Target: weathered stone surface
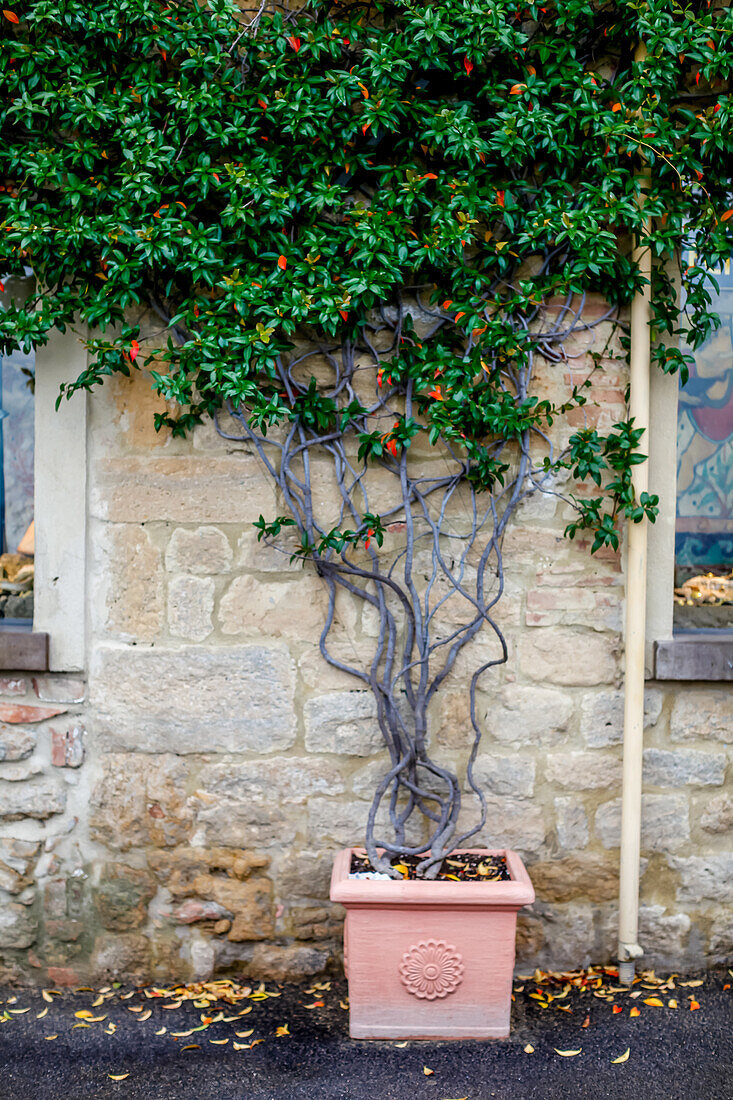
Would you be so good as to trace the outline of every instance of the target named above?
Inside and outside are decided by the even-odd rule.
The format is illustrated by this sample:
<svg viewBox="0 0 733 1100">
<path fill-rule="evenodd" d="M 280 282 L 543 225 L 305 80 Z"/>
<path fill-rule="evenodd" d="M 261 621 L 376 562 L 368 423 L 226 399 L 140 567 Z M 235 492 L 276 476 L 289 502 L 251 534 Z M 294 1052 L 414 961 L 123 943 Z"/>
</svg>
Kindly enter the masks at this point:
<svg viewBox="0 0 733 1100">
<path fill-rule="evenodd" d="M 0 782 L 0 819 L 12 821 L 27 817 L 43 820 L 53 815 L 65 811 L 66 791 L 63 786 L 52 780 L 32 780 L 21 783 Z"/>
<path fill-rule="evenodd" d="M 490 736 L 502 742 L 526 745 L 551 744 L 563 739 L 573 710 L 573 701 L 568 695 L 553 689 L 508 683 L 498 691 L 496 698 L 491 700 L 486 712 L 484 726 Z"/>
<path fill-rule="evenodd" d="M 67 707 L 60 707 L 29 705 L 13 703 L 0 703 L 0 723 L 21 724 L 34 724 L 67 712 Z"/>
<path fill-rule="evenodd" d="M 204 641 L 213 631 L 213 615 L 215 586 L 213 578 L 181 575 L 170 579 L 168 587 L 168 616 L 169 630 L 172 636 L 196 642 Z"/>
<path fill-rule="evenodd" d="M 12 761 L 24 759 L 31 755 L 36 744 L 37 731 L 15 728 L 5 725 L 0 725 L 0 761 Z"/>
<path fill-rule="evenodd" d="M 547 756 L 546 775 L 547 779 L 563 787 L 578 790 L 600 789 L 617 786 L 621 779 L 621 761 L 616 757 L 607 753 L 591 752 L 570 752 Z"/>
<path fill-rule="evenodd" d="M 92 960 L 93 973 L 97 979 L 121 980 L 127 985 L 140 985 L 149 980 L 151 969 L 150 961 L 151 947 L 150 942 L 146 936 L 139 932 L 106 932 L 97 937 Z"/>
<path fill-rule="evenodd" d="M 104 755 L 101 762 L 101 777 L 92 792 L 90 811 L 90 836 L 114 850 L 126 851 L 151 846 L 161 847 L 179 845 L 187 841 L 191 827 L 192 813 L 186 802 L 187 765 L 179 757 L 169 754 L 152 757 L 124 753 Z"/>
<path fill-rule="evenodd" d="M 272 884 L 267 878 L 255 877 L 243 881 L 212 875 L 199 875 L 194 880 L 193 887 L 199 897 L 215 902 L 222 907 L 233 920 L 227 939 L 234 942 L 254 941 L 266 939 L 274 934 L 274 919 L 272 903 Z"/>
<path fill-rule="evenodd" d="M 478 786 L 496 795 L 507 795 L 520 798 L 531 797 L 534 792 L 535 766 L 534 760 L 517 756 L 502 756 L 495 754 L 482 753 L 478 756 L 475 763 L 474 774 Z"/>
<path fill-rule="evenodd" d="M 256 944 L 250 961 L 246 966 L 246 972 L 249 977 L 260 980 L 268 979 L 274 981 L 296 980 L 317 975 L 325 969 L 329 961 L 330 953 L 326 949 L 300 945 L 290 945 L 284 946 L 264 944 Z"/>
<path fill-rule="evenodd" d="M 593 959 L 595 947 L 595 933 L 592 906 L 585 904 L 571 904 L 552 907 L 542 907 L 542 915 L 545 928 L 545 942 L 553 960 L 553 965 L 560 969 L 576 969 L 587 966 Z"/>
<path fill-rule="evenodd" d="M 122 931 L 130 931 L 144 924 L 147 916 L 147 905 L 155 893 L 155 883 L 149 872 L 120 863 L 105 864 L 99 884 L 95 892 L 97 907 L 103 927 L 109 930 Z"/>
<path fill-rule="evenodd" d="M 327 604 L 327 590 L 321 579 L 307 572 L 296 581 L 281 582 L 260 580 L 254 576 L 242 575 L 235 578 L 221 599 L 218 617 L 222 633 L 226 635 L 244 634 L 277 638 L 286 637 L 311 642 L 319 637 L 325 623 Z"/>
<path fill-rule="evenodd" d="M 367 756 L 384 749 L 384 740 L 377 721 L 376 702 L 372 692 L 352 691 L 320 696 L 307 701 L 305 705 L 305 747 L 310 752 L 322 752 L 353 756 Z"/>
<path fill-rule="evenodd" d="M 487 798 L 487 824 L 482 835 L 487 846 L 498 846 L 518 849 L 522 854 L 540 851 L 545 841 L 546 825 L 542 808 L 535 804 L 509 798 L 490 795 Z"/>
<path fill-rule="evenodd" d="M 363 843 L 368 811 L 364 802 L 353 802 L 345 803 L 333 798 L 309 798 L 307 807 L 308 825 L 308 835 L 312 842 L 328 841 L 335 846 Z"/>
<path fill-rule="evenodd" d="M 219 528 L 211 526 L 202 526 L 194 529 L 180 528 L 174 530 L 166 550 L 165 561 L 167 570 L 172 573 L 209 574 L 219 574 L 229 572 L 232 563 L 233 552 L 226 535 Z"/>
<path fill-rule="evenodd" d="M 618 895 L 618 869 L 617 862 L 604 857 L 590 854 L 533 864 L 529 870 L 538 901 L 545 902 L 564 902 L 583 897 L 594 902 L 612 901 Z"/>
<path fill-rule="evenodd" d="M 686 749 L 668 751 L 649 747 L 644 752 L 643 780 L 646 784 L 663 787 L 679 787 L 687 785 L 702 786 L 720 786 L 724 782 L 727 759 L 724 753 L 703 752 Z"/>
<path fill-rule="evenodd" d="M 711 740 L 728 744 L 733 743 L 733 695 L 730 690 L 709 690 L 697 691 L 680 689 L 675 695 L 670 720 L 670 735 L 673 741 L 687 741 L 701 739 Z"/>
<path fill-rule="evenodd" d="M 97 478 L 91 494 L 91 514 L 98 518 L 120 523 L 144 523 L 153 518 L 181 523 L 252 523 L 261 515 L 275 515 L 275 496 L 274 487 L 256 462 L 241 451 L 225 457 L 192 456 L 112 457 L 97 463 Z"/>
<path fill-rule="evenodd" d="M 584 697 L 581 704 L 580 721 L 580 731 L 587 745 L 592 748 L 604 747 L 622 742 L 623 738 L 624 695 L 623 691 L 602 691 Z M 644 727 L 647 728 L 655 725 L 660 717 L 663 703 L 663 695 L 658 689 L 647 688 L 645 692 L 644 711 Z"/>
<path fill-rule="evenodd" d="M 113 526 L 106 526 L 98 543 L 97 552 L 102 558 L 102 574 L 99 581 L 104 601 L 95 600 L 95 605 L 102 601 L 105 610 L 102 626 L 107 632 L 140 641 L 150 641 L 160 633 L 164 620 L 163 574 L 161 554 L 145 527 L 127 525 Z"/>
<path fill-rule="evenodd" d="M 17 895 L 32 883 L 32 866 L 41 844 L 36 842 L 2 836 L 0 840 L 0 888 L 11 894 Z"/>
<path fill-rule="evenodd" d="M 26 681 L 22 678 L 4 676 L 0 678 L 0 695 L 5 696 L 14 696 L 25 695 L 27 688 Z"/>
<path fill-rule="evenodd" d="M 194 892 L 193 884 L 196 876 L 218 872 L 223 872 L 237 879 L 246 879 L 253 871 L 268 866 L 270 860 L 263 855 L 236 849 L 218 847 L 209 849 L 192 847 L 169 850 L 154 850 L 148 853 L 148 861 L 151 869 L 158 881 L 166 885 L 173 896 L 185 896 Z"/>
<path fill-rule="evenodd" d="M 687 799 L 682 795 L 661 795 L 643 795 L 642 800 L 642 815 L 641 850 L 656 851 L 675 850 L 690 840 L 689 820 Z M 618 798 L 600 805 L 595 816 L 595 833 L 605 848 L 617 848 L 620 841 L 621 799 Z"/>
<path fill-rule="evenodd" d="M 569 686 L 586 686 L 611 683 L 617 675 L 617 663 L 613 648 L 608 637 L 585 631 L 552 628 L 539 630 L 520 636 L 518 649 L 520 669 L 524 675 L 534 680 Z"/>
<path fill-rule="evenodd" d="M 705 804 L 705 810 L 700 819 L 701 828 L 710 833 L 733 833 L 733 795 L 723 792 L 707 800 Z"/>
<path fill-rule="evenodd" d="M 0 769 L 0 778 L 6 781 L 15 782 L 24 781 L 38 775 L 42 774 L 44 770 L 40 761 L 36 760 L 24 760 L 22 761 L 7 763 L 3 763 Z"/>
<path fill-rule="evenodd" d="M 589 839 L 589 830 L 588 819 L 585 809 L 574 798 L 562 797 L 554 800 L 556 816 L 556 827 L 558 839 L 561 848 L 566 850 L 581 849 L 587 846 Z"/>
<path fill-rule="evenodd" d="M 684 913 L 667 913 L 666 907 L 659 905 L 641 905 L 639 911 L 639 940 L 648 949 L 647 954 L 653 953 L 656 965 L 665 962 L 669 965 L 678 965 L 677 960 L 685 957 L 691 924 L 690 917 Z"/>
<path fill-rule="evenodd" d="M 726 912 L 723 916 L 715 919 L 710 927 L 709 952 L 709 958 L 712 965 L 729 964 L 733 956 L 733 920 L 731 920 L 730 913 Z"/>
<path fill-rule="evenodd" d="M 90 689 L 91 701 L 97 712 L 97 738 L 105 748 L 157 752 L 245 751 L 267 753 L 289 748 L 295 740 L 294 685 L 294 664 L 285 649 L 254 646 L 230 646 L 218 649 L 191 647 L 175 650 L 100 647 L 93 662 Z"/>
<path fill-rule="evenodd" d="M 51 730 L 51 762 L 53 766 L 76 768 L 81 766 L 84 756 L 84 731 L 78 724 L 66 729 Z"/>
<path fill-rule="evenodd" d="M 704 901 L 723 903 L 733 903 L 733 851 L 703 856 L 668 856 L 668 862 L 671 868 L 679 872 L 678 901 L 697 905 Z"/>
<path fill-rule="evenodd" d="M 252 528 L 246 528 L 238 540 L 236 563 L 237 567 L 247 572 L 286 574 L 291 572 L 302 576 L 303 568 L 302 560 L 297 559 L 290 561 L 291 556 L 298 548 L 298 538 L 286 527 L 278 537 L 276 545 L 271 545 L 257 539 L 257 532 Z"/>
<path fill-rule="evenodd" d="M 0 948 L 15 949 L 27 948 L 34 943 L 37 933 L 37 922 L 33 913 L 27 906 L 15 902 L 11 902 L 0 906 Z"/>
<path fill-rule="evenodd" d="M 36 676 L 32 678 L 33 688 L 37 697 L 43 702 L 76 704 L 83 702 L 85 695 L 85 682 L 77 677 L 47 674 L 43 676 Z"/>
<path fill-rule="evenodd" d="M 215 932 L 228 931 L 231 926 L 230 919 L 221 920 L 222 917 L 227 917 L 228 911 L 224 906 L 212 901 L 205 901 L 195 898 L 189 898 L 171 910 L 171 918 L 174 922 L 187 925 L 204 920 L 216 920 L 218 926 L 214 928 Z M 225 923 L 226 928 L 222 927 Z"/>
<path fill-rule="evenodd" d="M 277 870 L 277 884 L 279 896 L 290 898 L 311 898 L 324 900 L 328 898 L 333 861 L 333 854 L 329 852 L 312 852 L 299 849 L 284 855 Z"/>
<path fill-rule="evenodd" d="M 526 914 L 520 911 L 517 918 L 516 937 L 516 961 L 520 965 L 536 959 L 545 942 L 545 932 L 543 923 L 541 919 Z"/>
</svg>

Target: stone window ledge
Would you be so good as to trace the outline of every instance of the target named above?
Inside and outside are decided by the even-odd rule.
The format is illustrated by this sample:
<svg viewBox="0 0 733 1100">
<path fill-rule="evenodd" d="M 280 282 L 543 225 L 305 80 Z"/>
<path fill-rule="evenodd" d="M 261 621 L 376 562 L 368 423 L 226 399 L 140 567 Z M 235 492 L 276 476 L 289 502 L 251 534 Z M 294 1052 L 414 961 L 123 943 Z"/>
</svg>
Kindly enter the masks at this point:
<svg viewBox="0 0 733 1100">
<path fill-rule="evenodd" d="M 0 669 L 18 671 L 48 671 L 49 635 L 44 632 L 33 631 L 31 625 L 15 624 L 0 623 Z"/>
<path fill-rule="evenodd" d="M 733 631 L 718 630 L 712 631 L 697 630 L 688 634 L 681 633 L 668 640 L 657 640 L 654 649 L 654 679 L 672 681 L 733 681 Z"/>
</svg>

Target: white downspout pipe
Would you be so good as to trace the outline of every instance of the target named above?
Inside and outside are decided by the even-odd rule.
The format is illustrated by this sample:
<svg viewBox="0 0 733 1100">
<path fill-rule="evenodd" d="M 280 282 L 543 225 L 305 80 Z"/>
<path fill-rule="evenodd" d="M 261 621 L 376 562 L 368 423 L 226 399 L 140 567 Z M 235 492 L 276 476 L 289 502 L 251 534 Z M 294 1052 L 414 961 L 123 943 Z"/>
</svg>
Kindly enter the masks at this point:
<svg viewBox="0 0 733 1100">
<path fill-rule="evenodd" d="M 637 523 L 628 523 L 625 643 L 625 674 L 622 797 L 620 854 L 618 959 L 620 981 L 630 985 L 634 978 L 635 960 L 644 953 L 638 942 L 639 881 L 644 711 L 647 550 L 647 519 Z M 631 309 L 630 390 L 629 414 L 636 428 L 644 428 L 641 444 L 648 455 L 649 443 L 651 337 L 651 251 L 643 239 L 651 230 L 651 222 L 647 219 L 631 255 L 647 283 L 633 298 Z M 636 499 L 648 489 L 648 460 L 632 468 L 632 478 Z M 650 176 L 648 170 L 642 176 L 644 192 L 648 189 Z M 636 59 L 642 61 L 647 52 L 640 46 Z"/>
</svg>

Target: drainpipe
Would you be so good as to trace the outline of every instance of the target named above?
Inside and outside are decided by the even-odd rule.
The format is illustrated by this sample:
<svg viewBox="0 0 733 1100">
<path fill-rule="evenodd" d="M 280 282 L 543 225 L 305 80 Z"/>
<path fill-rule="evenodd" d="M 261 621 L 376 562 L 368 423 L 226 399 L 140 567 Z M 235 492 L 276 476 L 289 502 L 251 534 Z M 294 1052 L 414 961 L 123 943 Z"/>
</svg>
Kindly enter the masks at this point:
<svg viewBox="0 0 733 1100">
<path fill-rule="evenodd" d="M 624 728 L 620 857 L 618 957 L 620 982 L 631 985 L 635 972 L 635 960 L 644 953 L 638 942 L 638 915 L 643 747 L 644 710 L 647 551 L 647 518 L 628 525 L 626 602 Z M 651 249 L 644 245 L 644 237 L 651 229 L 651 220 L 645 220 L 640 237 L 636 241 L 632 256 L 647 284 L 633 298 L 631 309 L 630 390 L 629 413 L 635 428 L 643 428 L 642 444 L 648 455 L 649 441 L 651 335 Z M 636 499 L 648 489 L 648 461 L 632 467 L 632 478 Z M 649 170 L 645 169 L 641 175 L 643 190 L 640 199 L 642 205 L 650 180 Z M 641 45 L 635 58 L 642 61 L 647 53 Z"/>
</svg>

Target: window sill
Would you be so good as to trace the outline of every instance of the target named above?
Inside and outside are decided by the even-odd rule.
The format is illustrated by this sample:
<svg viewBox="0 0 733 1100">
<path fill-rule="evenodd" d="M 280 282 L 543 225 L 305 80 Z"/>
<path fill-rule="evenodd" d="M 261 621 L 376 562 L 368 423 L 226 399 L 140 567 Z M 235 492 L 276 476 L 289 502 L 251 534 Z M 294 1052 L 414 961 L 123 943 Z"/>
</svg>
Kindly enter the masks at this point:
<svg viewBox="0 0 733 1100">
<path fill-rule="evenodd" d="M 30 623 L 13 622 L 9 620 L 0 620 L 0 669 L 18 671 L 48 671 L 49 634 L 42 632 L 34 632 Z"/>
<path fill-rule="evenodd" d="M 672 681 L 733 681 L 733 631 L 725 630 L 706 631 L 698 630 L 675 635 L 671 640 L 657 641 L 654 648 L 654 679 Z"/>
</svg>

